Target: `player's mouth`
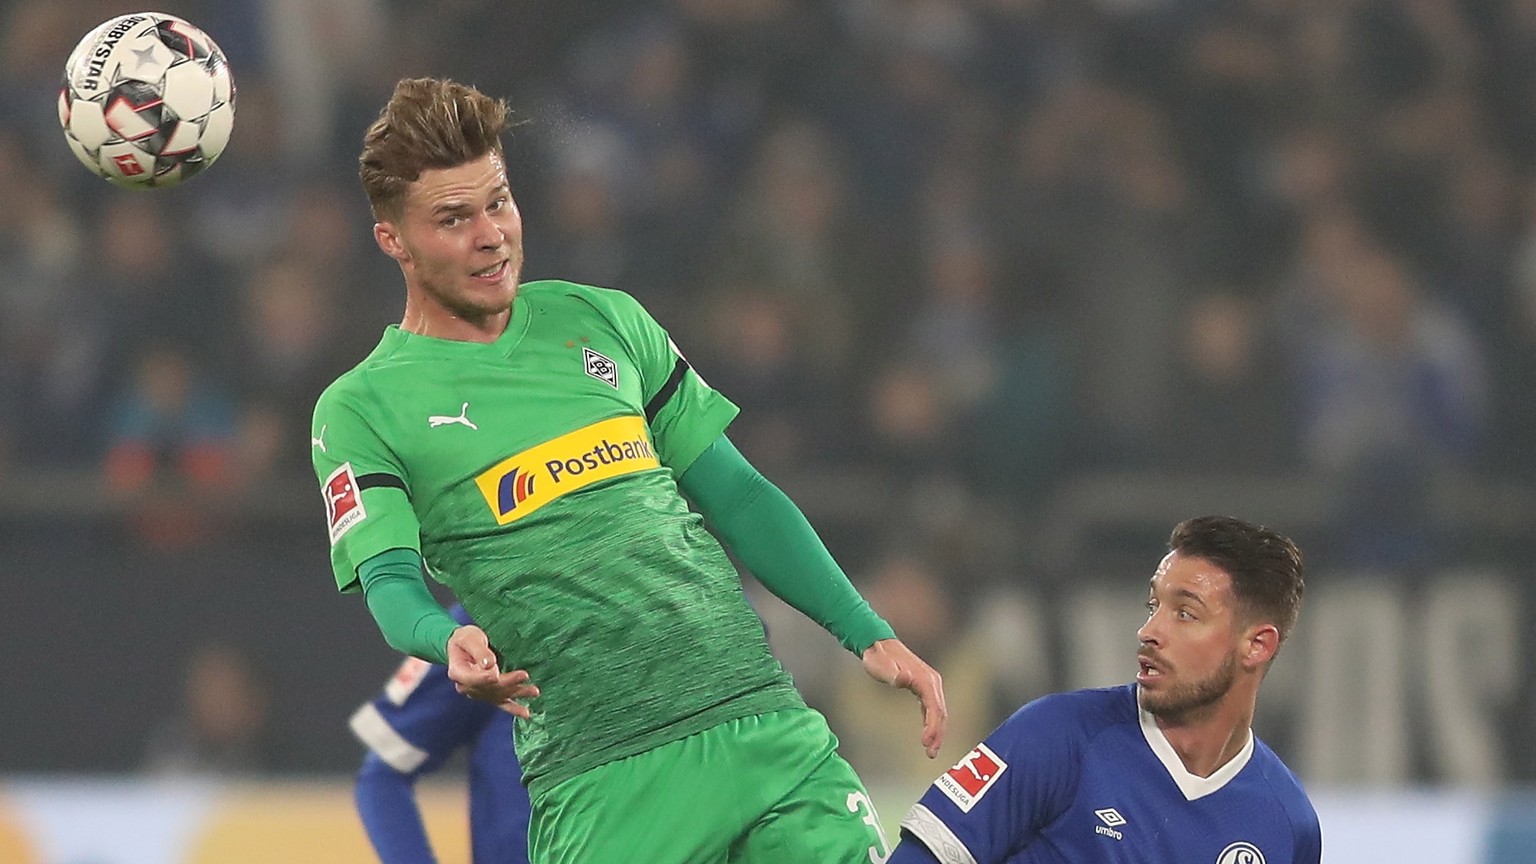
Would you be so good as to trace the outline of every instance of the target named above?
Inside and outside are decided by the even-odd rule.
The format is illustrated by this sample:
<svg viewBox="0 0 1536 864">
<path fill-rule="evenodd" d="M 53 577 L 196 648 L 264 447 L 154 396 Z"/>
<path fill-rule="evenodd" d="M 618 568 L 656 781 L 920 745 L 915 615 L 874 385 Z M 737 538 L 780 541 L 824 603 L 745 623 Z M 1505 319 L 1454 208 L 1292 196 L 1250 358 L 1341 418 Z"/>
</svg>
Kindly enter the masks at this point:
<svg viewBox="0 0 1536 864">
<path fill-rule="evenodd" d="M 1149 655 L 1141 654 L 1138 658 L 1139 670 L 1136 678 L 1139 683 L 1143 683 L 1163 677 L 1166 673 L 1164 665 L 1155 661 Z"/>
<path fill-rule="evenodd" d="M 472 272 L 471 276 L 477 279 L 494 282 L 500 280 L 506 273 L 510 263 L 508 259 L 504 259 L 493 266 L 481 270 Z"/>
</svg>

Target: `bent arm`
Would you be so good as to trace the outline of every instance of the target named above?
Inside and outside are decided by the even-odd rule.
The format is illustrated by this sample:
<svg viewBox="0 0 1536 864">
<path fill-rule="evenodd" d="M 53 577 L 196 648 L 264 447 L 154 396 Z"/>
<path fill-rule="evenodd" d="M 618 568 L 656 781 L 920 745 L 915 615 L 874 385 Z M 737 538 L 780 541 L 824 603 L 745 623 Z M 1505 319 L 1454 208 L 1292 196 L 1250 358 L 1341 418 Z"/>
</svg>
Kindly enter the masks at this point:
<svg viewBox="0 0 1536 864">
<path fill-rule="evenodd" d="M 383 552 L 368 559 L 357 569 L 368 607 L 387 643 L 398 651 L 441 665 L 448 665 L 447 643 L 450 635 L 459 625 L 434 598 L 424 581 L 421 556 L 412 549 L 397 548 Z"/>
<path fill-rule="evenodd" d="M 894 630 L 867 605 L 792 499 L 759 473 L 723 434 L 679 476 L 679 486 L 709 520 L 715 532 L 767 589 L 836 636 L 844 647 L 858 655 L 879 640 L 894 638 Z"/>
</svg>

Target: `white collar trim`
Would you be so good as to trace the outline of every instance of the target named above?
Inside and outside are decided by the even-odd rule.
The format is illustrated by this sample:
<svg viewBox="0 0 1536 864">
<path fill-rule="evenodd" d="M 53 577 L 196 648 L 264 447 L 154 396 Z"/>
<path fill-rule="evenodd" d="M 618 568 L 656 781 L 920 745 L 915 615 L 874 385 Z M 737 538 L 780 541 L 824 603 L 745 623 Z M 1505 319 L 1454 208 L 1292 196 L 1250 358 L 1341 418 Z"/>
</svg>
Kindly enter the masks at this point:
<svg viewBox="0 0 1536 864">
<path fill-rule="evenodd" d="M 1252 755 L 1254 747 L 1254 738 L 1250 728 L 1247 732 L 1247 740 L 1239 752 L 1231 759 L 1208 777 L 1201 777 L 1188 771 L 1179 756 L 1150 713 L 1138 707 L 1141 730 L 1146 741 L 1186 798 L 1191 801 L 1204 797 L 1220 790 L 1245 767 Z"/>
</svg>

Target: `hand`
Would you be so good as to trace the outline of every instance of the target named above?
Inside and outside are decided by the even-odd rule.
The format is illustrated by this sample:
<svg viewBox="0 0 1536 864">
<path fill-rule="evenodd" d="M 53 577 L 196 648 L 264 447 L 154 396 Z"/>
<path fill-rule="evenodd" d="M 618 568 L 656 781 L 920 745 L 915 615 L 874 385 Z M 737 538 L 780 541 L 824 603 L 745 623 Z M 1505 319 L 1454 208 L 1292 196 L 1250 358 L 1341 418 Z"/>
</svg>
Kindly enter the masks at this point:
<svg viewBox="0 0 1536 864">
<path fill-rule="evenodd" d="M 919 699 L 923 720 L 922 743 L 929 759 L 936 758 L 943 741 L 947 716 L 941 676 L 897 639 L 884 639 L 876 642 L 863 652 L 862 658 L 865 669 L 870 676 L 881 682 L 913 692 Z"/>
<path fill-rule="evenodd" d="M 531 719 L 531 712 L 527 706 L 515 700 L 539 696 L 539 687 L 528 683 L 530 675 L 525 669 L 501 673 L 495 654 L 490 647 L 486 634 L 476 625 L 464 625 L 455 629 L 448 640 L 448 677 L 454 681 L 458 692 L 473 699 L 494 705 L 522 719 Z"/>
</svg>

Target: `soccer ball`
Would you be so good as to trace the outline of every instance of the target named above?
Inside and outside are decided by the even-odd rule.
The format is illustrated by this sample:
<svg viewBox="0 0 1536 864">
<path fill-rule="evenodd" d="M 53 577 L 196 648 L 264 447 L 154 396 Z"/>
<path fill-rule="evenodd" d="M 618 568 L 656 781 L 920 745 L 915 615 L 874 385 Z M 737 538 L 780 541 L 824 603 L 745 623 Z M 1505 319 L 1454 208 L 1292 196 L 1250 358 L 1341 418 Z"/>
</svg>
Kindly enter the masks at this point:
<svg viewBox="0 0 1536 864">
<path fill-rule="evenodd" d="M 213 163 L 224 149 L 231 135 L 235 105 L 235 88 L 224 53 L 203 31 L 179 17 L 155 12 L 121 15 L 96 27 L 81 40 L 69 56 L 58 101 L 59 119 L 70 148 L 85 166 L 116 185 L 137 189 L 173 186 L 196 175 Z"/>
</svg>

